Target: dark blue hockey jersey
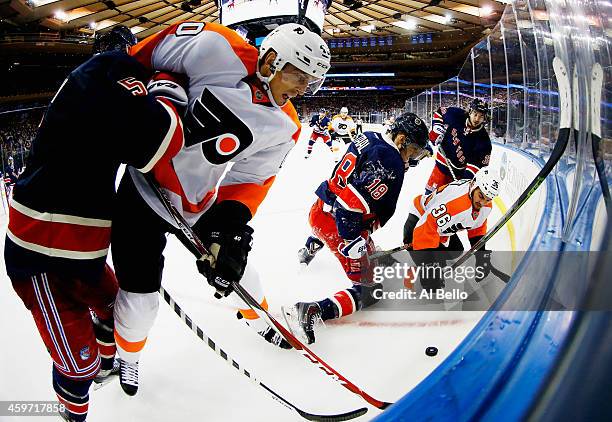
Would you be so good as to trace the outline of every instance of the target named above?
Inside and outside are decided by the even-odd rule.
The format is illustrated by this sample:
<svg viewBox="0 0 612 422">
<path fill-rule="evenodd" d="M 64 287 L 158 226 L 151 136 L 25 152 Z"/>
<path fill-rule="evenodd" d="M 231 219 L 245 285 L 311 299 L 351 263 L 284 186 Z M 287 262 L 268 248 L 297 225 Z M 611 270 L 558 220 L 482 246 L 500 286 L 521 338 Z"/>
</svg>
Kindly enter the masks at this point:
<svg viewBox="0 0 612 422">
<path fill-rule="evenodd" d="M 319 115 L 313 115 L 309 124 L 310 127 L 313 127 L 313 132 L 319 134 L 325 135 L 329 135 L 329 130 L 330 120 L 326 115 L 321 119 Z"/>
<path fill-rule="evenodd" d="M 157 99 L 148 93 L 145 85 L 150 73 L 135 59 L 120 51 L 94 56 L 71 73 L 50 103 L 33 143 L 25 171 L 17 181 L 10 206 L 5 252 L 6 270 L 10 276 L 23 277 L 42 272 L 53 271 L 67 275 L 91 278 L 100 274 L 104 267 L 110 241 L 111 222 L 114 209 L 115 181 L 119 165 L 124 162 L 146 173 L 158 162 L 170 159 L 183 145 L 182 125 L 174 108 L 166 99 Z"/>
<path fill-rule="evenodd" d="M 439 147 L 436 156 L 436 166 L 446 175 L 455 179 L 471 179 L 480 168 L 488 165 L 492 149 L 491 142 L 484 124 L 478 130 L 471 130 L 467 125 L 468 113 L 463 109 L 456 107 L 441 107 L 434 113 L 432 121 L 432 128 L 430 132 L 430 140 Z"/>
<path fill-rule="evenodd" d="M 384 140 L 381 134 L 376 132 L 365 132 L 355 137 L 342 158 L 335 167 L 331 178 L 320 185 L 316 192 L 317 196 L 324 202 L 333 207 L 336 217 L 336 222 L 340 236 L 345 239 L 354 239 L 365 229 L 373 230 L 379 226 L 383 226 L 394 213 L 404 177 L 404 163 L 396 146 Z"/>
</svg>

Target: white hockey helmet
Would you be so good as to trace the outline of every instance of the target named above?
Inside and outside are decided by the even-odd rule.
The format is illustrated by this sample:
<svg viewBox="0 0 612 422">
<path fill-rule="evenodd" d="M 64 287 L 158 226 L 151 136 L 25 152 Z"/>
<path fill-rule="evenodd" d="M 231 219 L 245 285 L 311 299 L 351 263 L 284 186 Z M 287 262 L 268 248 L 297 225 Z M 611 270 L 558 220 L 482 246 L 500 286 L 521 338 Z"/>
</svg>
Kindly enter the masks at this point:
<svg viewBox="0 0 612 422">
<path fill-rule="evenodd" d="M 470 196 L 476 188 L 477 186 L 481 191 L 487 198 L 492 199 L 498 196 L 500 184 L 498 175 L 494 170 L 488 167 L 482 167 L 476 174 L 471 182 L 470 189 Z"/>
<path fill-rule="evenodd" d="M 348 108 L 346 107 L 342 107 L 340 110 L 340 114 L 348 115 Z"/>
<path fill-rule="evenodd" d="M 288 62 L 312 78 L 305 93 L 312 95 L 317 92 L 323 83 L 327 72 L 330 68 L 331 55 L 328 46 L 322 38 L 302 25 L 294 23 L 287 23 L 279 26 L 267 35 L 262 42 L 259 51 L 259 59 L 261 60 L 269 50 L 275 50 L 276 56 L 272 71 L 281 70 Z"/>
</svg>

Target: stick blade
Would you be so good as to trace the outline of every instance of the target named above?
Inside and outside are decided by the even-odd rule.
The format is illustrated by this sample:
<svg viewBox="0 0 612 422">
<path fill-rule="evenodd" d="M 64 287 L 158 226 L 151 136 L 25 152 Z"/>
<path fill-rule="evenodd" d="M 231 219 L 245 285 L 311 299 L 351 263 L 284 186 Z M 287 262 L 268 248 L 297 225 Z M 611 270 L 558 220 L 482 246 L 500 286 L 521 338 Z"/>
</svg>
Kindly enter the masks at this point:
<svg viewBox="0 0 612 422">
<path fill-rule="evenodd" d="M 300 415 L 304 418 L 311 421 L 323 421 L 336 422 L 351 420 L 356 418 L 362 416 L 367 413 L 368 409 L 364 407 L 359 409 L 339 414 L 329 415 L 322 415 L 314 414 L 306 412 L 299 410 L 297 410 Z"/>
</svg>

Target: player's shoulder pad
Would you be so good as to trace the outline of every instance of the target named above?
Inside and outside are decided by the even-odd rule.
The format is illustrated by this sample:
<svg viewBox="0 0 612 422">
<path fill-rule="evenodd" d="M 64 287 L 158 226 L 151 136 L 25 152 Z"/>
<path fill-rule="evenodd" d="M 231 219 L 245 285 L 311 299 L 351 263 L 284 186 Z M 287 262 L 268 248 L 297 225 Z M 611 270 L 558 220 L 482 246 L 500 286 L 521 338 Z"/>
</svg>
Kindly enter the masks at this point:
<svg viewBox="0 0 612 422">
<path fill-rule="evenodd" d="M 142 79 L 146 83 L 150 73 L 139 61 L 123 52 L 117 51 L 111 51 L 96 55 L 84 63 L 72 72 L 76 75 L 80 73 L 86 74 L 98 73 L 106 76 L 112 80 L 124 77 L 128 75 L 138 79 Z"/>
<path fill-rule="evenodd" d="M 297 129 L 293 136 L 294 141 L 297 142 L 302 126 L 297 112 L 291 101 L 287 101 L 281 108 L 281 109 L 292 121 L 297 127 Z"/>
<path fill-rule="evenodd" d="M 462 119 L 467 117 L 467 112 L 461 108 L 457 107 L 450 107 L 446 108 L 446 112 L 443 116 L 447 119 Z"/>
<path fill-rule="evenodd" d="M 259 56 L 259 53 L 257 48 L 248 42 L 234 30 L 218 23 L 208 22 L 205 25 L 204 30 L 217 33 L 223 37 L 227 42 L 236 55 L 242 62 L 246 68 L 248 74 L 254 74 L 257 70 L 257 64 Z"/>
<path fill-rule="evenodd" d="M 371 141 L 368 147 L 364 149 L 363 154 L 367 155 L 367 160 L 371 162 L 377 162 L 385 169 L 394 173 L 403 174 L 404 170 L 404 163 L 397 149 L 379 136 L 378 138 L 374 137 L 370 138 Z"/>
</svg>

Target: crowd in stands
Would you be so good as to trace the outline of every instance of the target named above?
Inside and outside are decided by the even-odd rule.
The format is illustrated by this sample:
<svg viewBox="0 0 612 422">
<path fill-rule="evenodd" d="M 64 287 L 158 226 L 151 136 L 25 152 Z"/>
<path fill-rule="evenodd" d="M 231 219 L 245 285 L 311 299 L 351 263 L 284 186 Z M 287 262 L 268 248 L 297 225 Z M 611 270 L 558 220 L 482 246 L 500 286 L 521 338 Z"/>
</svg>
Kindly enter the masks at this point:
<svg viewBox="0 0 612 422">
<path fill-rule="evenodd" d="M 0 114 L 0 163 L 3 167 L 2 173 L 7 173 L 10 161 L 17 171 L 23 167 L 33 140 L 36 134 L 38 125 L 43 113 L 43 109 L 38 109 L 21 112 Z"/>
</svg>

